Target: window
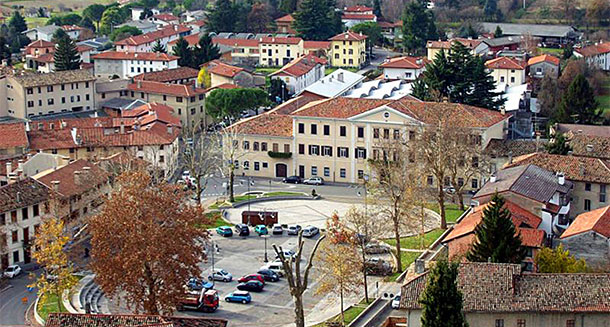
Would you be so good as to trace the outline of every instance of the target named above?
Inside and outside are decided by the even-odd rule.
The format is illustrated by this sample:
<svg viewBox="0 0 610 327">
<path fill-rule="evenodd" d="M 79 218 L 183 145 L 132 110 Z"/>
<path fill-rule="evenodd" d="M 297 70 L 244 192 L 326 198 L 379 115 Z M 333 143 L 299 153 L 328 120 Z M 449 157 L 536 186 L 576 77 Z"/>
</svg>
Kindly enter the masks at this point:
<svg viewBox="0 0 610 327">
<path fill-rule="evenodd" d="M 18 231 L 12 231 L 12 242 L 13 244 L 18 242 Z"/>
<path fill-rule="evenodd" d="M 279 152 L 279 144 L 277 143 L 273 143 L 272 146 L 272 151 L 275 152 Z"/>
<path fill-rule="evenodd" d="M 298 126 L 298 130 L 299 134 L 303 134 L 305 133 L 304 131 L 305 127 L 304 123 L 299 123 Z"/>
<path fill-rule="evenodd" d="M 250 145 L 249 142 L 250 141 L 243 141 L 243 149 L 245 150 L 249 150 Z"/>
<path fill-rule="evenodd" d="M 364 127 L 357 127 L 357 137 L 360 138 L 364 138 Z"/>
<path fill-rule="evenodd" d="M 262 168 L 268 168 L 268 163 L 267 162 L 263 162 L 262 164 Z"/>
<path fill-rule="evenodd" d="M 388 129 L 384 129 L 383 138 L 385 139 L 389 139 L 390 137 L 390 130 Z"/>
<path fill-rule="evenodd" d="M 249 170 L 249 161 L 244 161 L 243 164 L 243 170 Z"/>
<path fill-rule="evenodd" d="M 373 131 L 373 138 L 378 139 L 379 137 L 379 128 L 374 128 Z"/>
<path fill-rule="evenodd" d="M 458 178 L 457 182 L 458 186 L 458 187 L 462 187 L 464 184 L 464 179 L 462 178 Z"/>
<path fill-rule="evenodd" d="M 179 103 L 183 102 L 183 98 L 181 97 L 176 97 L 176 102 L 180 102 Z"/>
<path fill-rule="evenodd" d="M 362 170 L 358 170 L 357 173 L 358 179 L 363 179 L 364 177 L 364 171 Z"/>
<path fill-rule="evenodd" d="M 349 156 L 349 149 L 345 147 L 338 147 L 338 157 L 343 157 L 348 158 Z"/>
<path fill-rule="evenodd" d="M 606 201 L 606 185 L 604 184 L 600 184 L 600 191 L 599 198 L 599 202 L 605 203 Z"/>
<path fill-rule="evenodd" d="M 309 145 L 309 155 L 318 155 L 321 153 L 319 152 L 320 148 L 318 145 Z"/>
<path fill-rule="evenodd" d="M 267 142 L 261 142 L 261 151 L 268 151 L 268 147 Z"/>
<path fill-rule="evenodd" d="M 27 106 L 31 108 L 32 107 L 34 107 L 34 101 L 28 101 L 27 104 Z"/>
<path fill-rule="evenodd" d="M 502 319 L 496 319 L 495 322 L 495 327 L 504 327 L 504 320 Z"/>
<path fill-rule="evenodd" d="M 322 146 L 322 155 L 325 156 L 331 156 L 332 158 L 332 147 L 330 146 Z"/>
<path fill-rule="evenodd" d="M 167 101 L 167 95 L 163 95 L 163 101 Z"/>
<path fill-rule="evenodd" d="M 47 92 L 53 92 L 53 86 L 47 86 Z"/>
<path fill-rule="evenodd" d="M 298 147 L 298 153 L 301 154 L 305 154 L 305 148 L 304 144 L 299 144 Z"/>
<path fill-rule="evenodd" d="M 591 183 L 586 183 L 585 186 L 585 191 L 591 191 Z"/>
<path fill-rule="evenodd" d="M 323 128 L 323 132 L 325 136 L 331 135 L 330 134 L 330 125 L 324 125 Z"/>
<path fill-rule="evenodd" d="M 477 168 L 479 165 L 479 158 L 477 157 L 473 157 L 472 160 L 472 167 Z"/>
<path fill-rule="evenodd" d="M 566 323 L 566 327 L 575 327 L 575 320 L 571 319 L 569 320 L 567 320 Z"/>
<path fill-rule="evenodd" d="M 87 80 L 85 83 L 85 88 L 89 88 L 89 83 Z"/>
<path fill-rule="evenodd" d="M 15 224 L 16 222 L 17 224 L 17 211 L 11 211 L 11 223 Z"/>
<path fill-rule="evenodd" d="M 253 145 L 253 151 L 259 151 L 259 142 L 254 142 Z"/>
<path fill-rule="evenodd" d="M 311 175 L 313 176 L 317 176 L 318 172 L 317 166 L 312 166 L 311 169 Z"/>
<path fill-rule="evenodd" d="M 511 83 L 515 83 L 515 77 L 511 77 L 510 79 Z"/>
<path fill-rule="evenodd" d="M 65 90 L 65 86 L 63 83 L 61 86 L 61 90 L 64 91 Z"/>
<path fill-rule="evenodd" d="M 24 208 L 22 208 L 22 220 L 27 220 L 29 218 L 28 215 L 28 208 L 26 207 Z"/>
<path fill-rule="evenodd" d="M 501 76 L 500 78 L 500 82 L 503 83 L 505 82 L 505 80 L 504 76 Z"/>
<path fill-rule="evenodd" d="M 284 144 L 284 153 L 289 153 L 290 151 L 290 145 L 288 144 Z"/>
<path fill-rule="evenodd" d="M 346 135 L 346 126 L 340 126 L 340 136 L 345 137 Z"/>
<path fill-rule="evenodd" d="M 432 186 L 433 184 L 433 176 L 429 175 L 427 177 L 427 185 Z"/>
<path fill-rule="evenodd" d="M 324 175 L 325 177 L 329 177 L 330 175 L 330 168 L 328 167 L 324 167 Z"/>
<path fill-rule="evenodd" d="M 28 88 L 26 92 L 28 94 L 33 94 L 33 89 L 32 88 Z"/>
<path fill-rule="evenodd" d="M 478 189 L 478 179 L 472 179 L 471 184 L 471 188 L 474 189 Z"/>
<path fill-rule="evenodd" d="M 311 124 L 310 127 L 310 133 L 313 135 L 317 135 L 317 125 L 315 124 Z"/>
<path fill-rule="evenodd" d="M 415 138 L 415 132 L 413 131 L 409 131 L 409 140 L 414 140 Z"/>
<path fill-rule="evenodd" d="M 400 130 L 396 129 L 394 129 L 393 132 L 393 138 L 394 140 L 398 140 L 400 137 Z"/>
<path fill-rule="evenodd" d="M 590 211 L 591 209 L 591 201 L 589 199 L 585 199 L 584 202 L 584 210 L 586 211 Z"/>
<path fill-rule="evenodd" d="M 159 162 L 162 163 L 164 162 L 164 157 L 165 156 L 161 155 L 159 157 Z"/>
<path fill-rule="evenodd" d="M 190 102 L 195 102 L 196 101 L 196 97 L 195 96 L 191 96 L 190 98 Z"/>
<path fill-rule="evenodd" d="M 64 97 L 61 98 L 61 103 L 64 104 L 62 103 L 66 103 L 66 98 Z"/>
<path fill-rule="evenodd" d="M 366 159 L 366 149 L 364 148 L 356 148 L 356 158 L 359 159 Z"/>
<path fill-rule="evenodd" d="M 190 109 L 191 115 L 195 115 L 196 113 L 196 108 L 192 108 Z"/>
<path fill-rule="evenodd" d="M 36 203 L 33 207 L 33 216 L 35 217 L 39 215 L 39 205 L 37 204 Z"/>
<path fill-rule="evenodd" d="M 259 171 L 260 169 L 260 163 L 258 162 L 254 162 L 254 169 L 255 171 Z"/>
<path fill-rule="evenodd" d="M 346 170 L 345 168 L 341 168 L 340 171 L 340 177 L 342 178 L 346 178 Z"/>
<path fill-rule="evenodd" d="M 444 180 L 444 186 L 450 186 L 451 183 L 450 178 L 451 177 L 445 177 Z"/>
</svg>

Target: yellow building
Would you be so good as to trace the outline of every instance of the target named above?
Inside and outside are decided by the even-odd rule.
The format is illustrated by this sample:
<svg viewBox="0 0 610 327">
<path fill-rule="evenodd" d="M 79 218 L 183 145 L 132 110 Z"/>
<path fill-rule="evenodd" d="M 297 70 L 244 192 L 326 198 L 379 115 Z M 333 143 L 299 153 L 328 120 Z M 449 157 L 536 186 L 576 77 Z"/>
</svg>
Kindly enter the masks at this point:
<svg viewBox="0 0 610 327">
<path fill-rule="evenodd" d="M 490 60 L 485 63 L 486 68 L 490 71 L 493 78 L 497 86 L 501 85 L 505 85 L 509 87 L 521 85 L 525 83 L 526 73 L 525 74 L 526 63 L 509 57 L 500 57 Z"/>
<path fill-rule="evenodd" d="M 337 35 L 329 39 L 331 42 L 331 66 L 336 67 L 350 67 L 361 68 L 366 62 L 366 35 L 356 33 L 348 30 L 347 32 Z"/>
<path fill-rule="evenodd" d="M 259 43 L 259 51 L 260 55 L 259 60 L 259 65 L 263 66 L 280 67 L 301 56 L 304 52 L 303 44 L 304 42 L 301 38 L 295 37 L 262 37 Z"/>
</svg>

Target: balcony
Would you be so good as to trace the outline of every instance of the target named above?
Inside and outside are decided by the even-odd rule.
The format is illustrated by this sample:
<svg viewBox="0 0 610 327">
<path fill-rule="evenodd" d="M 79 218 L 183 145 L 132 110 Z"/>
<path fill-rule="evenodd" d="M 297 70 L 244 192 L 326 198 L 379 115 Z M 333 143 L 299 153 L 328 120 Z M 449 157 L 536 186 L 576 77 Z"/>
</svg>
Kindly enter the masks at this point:
<svg viewBox="0 0 610 327">
<path fill-rule="evenodd" d="M 287 159 L 291 158 L 292 154 L 292 152 L 283 152 L 269 151 L 267 152 L 269 156 L 269 157 L 279 159 Z"/>
</svg>

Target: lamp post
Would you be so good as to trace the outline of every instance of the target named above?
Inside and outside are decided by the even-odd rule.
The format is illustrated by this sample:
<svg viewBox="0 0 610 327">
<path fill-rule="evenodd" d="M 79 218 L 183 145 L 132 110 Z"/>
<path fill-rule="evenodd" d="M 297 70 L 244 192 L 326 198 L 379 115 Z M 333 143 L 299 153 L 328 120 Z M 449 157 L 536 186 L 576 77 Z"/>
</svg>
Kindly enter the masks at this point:
<svg viewBox="0 0 610 327">
<path fill-rule="evenodd" d="M 269 237 L 268 233 L 267 235 L 260 235 L 260 237 L 264 238 L 264 262 L 266 263 L 268 262 L 267 245 L 267 240 Z"/>
<path fill-rule="evenodd" d="M 365 243 L 368 236 L 368 223 L 366 220 L 368 215 L 367 208 L 367 184 L 369 180 L 369 175 L 364 173 L 363 177 L 364 183 L 363 182 L 364 189 L 364 193 L 363 195 L 365 211 L 364 212 L 364 221 L 365 219 L 364 226 L 365 230 L 364 231 L 364 237 L 361 237 L 362 256 L 363 264 L 364 264 L 366 260 L 365 247 Z M 363 269 L 364 281 L 365 295 L 365 299 L 367 303 L 369 302 L 368 293 L 367 274 L 365 266 Z M 359 190 L 358 195 L 362 196 Z"/>
<path fill-rule="evenodd" d="M 252 181 L 250 176 L 248 176 L 247 179 L 248 195 L 247 199 L 248 203 L 247 202 L 248 207 L 248 211 L 250 211 L 250 201 L 249 203 L 250 195 L 250 186 L 254 186 L 254 181 Z M 243 181 L 242 181 L 240 183 L 243 187 Z"/>
</svg>

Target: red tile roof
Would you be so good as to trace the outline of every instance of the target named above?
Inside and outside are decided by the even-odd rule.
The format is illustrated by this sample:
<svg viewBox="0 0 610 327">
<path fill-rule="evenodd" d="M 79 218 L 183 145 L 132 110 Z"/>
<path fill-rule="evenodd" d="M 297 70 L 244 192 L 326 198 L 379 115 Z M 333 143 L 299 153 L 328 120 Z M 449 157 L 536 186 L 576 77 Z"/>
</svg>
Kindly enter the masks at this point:
<svg viewBox="0 0 610 327">
<path fill-rule="evenodd" d="M 482 41 L 483 40 L 473 39 L 459 38 L 455 38 L 447 41 L 428 41 L 426 46 L 427 48 L 446 49 L 450 49 L 452 44 L 456 42 L 460 42 L 461 43 L 465 46 L 470 49 L 473 49 L 477 47 Z"/>
<path fill-rule="evenodd" d="M 143 80 L 161 82 L 169 82 L 186 79 L 193 79 L 197 78 L 199 71 L 195 69 L 188 67 L 177 67 L 179 68 L 168 69 L 160 71 L 150 72 L 144 73 L 134 76 L 134 80 Z"/>
<path fill-rule="evenodd" d="M 224 84 L 217 85 L 213 87 L 206 89 L 206 93 L 211 91 L 215 89 L 234 89 L 239 88 L 237 85 L 229 83 L 222 83 Z"/>
<path fill-rule="evenodd" d="M 399 57 L 391 58 L 383 63 L 378 67 L 387 68 L 394 68 L 415 69 L 420 69 L 424 67 L 430 61 L 424 57 L 414 57 L 402 56 L 404 57 Z"/>
<path fill-rule="evenodd" d="M 331 43 L 328 41 L 304 41 L 303 44 L 303 48 L 306 49 L 329 49 Z"/>
<path fill-rule="evenodd" d="M 525 69 L 525 67 L 524 63 L 518 60 L 508 57 L 499 57 L 494 59 L 493 59 L 486 62 L 485 65 L 487 68 L 494 69 L 508 69 L 521 70 Z"/>
<path fill-rule="evenodd" d="M 35 130 L 28 132 L 30 143 L 30 149 L 34 150 L 67 149 L 77 147 L 72 136 L 70 129 L 63 129 L 61 130 Z"/>
<path fill-rule="evenodd" d="M 231 47 L 255 47 L 257 48 L 259 44 L 259 40 L 257 39 L 229 39 L 217 38 L 213 38 L 213 43 L 218 44 L 219 44 Z"/>
<path fill-rule="evenodd" d="M 108 175 L 105 171 L 93 164 L 83 159 L 80 159 L 58 168 L 37 178 L 37 180 L 53 190 L 53 181 L 59 181 L 59 194 L 65 197 L 68 197 L 84 193 L 89 190 L 94 188 L 108 181 Z M 75 177 L 75 171 L 81 172 L 81 179 L 77 180 Z M 89 173 L 86 173 L 85 167 L 89 167 Z"/>
<path fill-rule="evenodd" d="M 520 228 L 519 230 L 521 237 L 522 245 L 526 247 L 535 248 L 542 248 L 544 244 L 545 235 L 546 233 L 542 230 L 527 228 Z"/>
<path fill-rule="evenodd" d="M 341 18 L 345 20 L 373 20 L 377 17 L 373 14 L 356 14 L 344 13 Z"/>
<path fill-rule="evenodd" d="M 34 41 L 27 45 L 26 48 L 26 49 L 31 48 L 39 48 L 54 47 L 55 45 L 55 43 L 48 41 L 40 39 L 35 41 Z"/>
<path fill-rule="evenodd" d="M 246 70 L 243 68 L 234 66 L 227 64 L 224 63 L 217 60 L 215 60 L 209 65 L 213 66 L 207 70 L 210 74 L 214 74 L 226 77 L 231 78 L 235 77 L 237 74 Z"/>
<path fill-rule="evenodd" d="M 154 123 L 145 129 L 133 130 L 123 133 L 114 133 L 108 134 L 103 128 L 87 128 L 77 129 L 76 134 L 82 143 L 78 144 L 82 147 L 110 147 L 135 146 L 154 145 L 169 144 L 173 143 L 180 133 L 180 129 L 176 127 L 171 129 L 171 134 L 164 124 Z"/>
<path fill-rule="evenodd" d="M 280 17 L 275 20 L 277 22 L 286 22 L 291 23 L 295 21 L 294 17 L 290 14 L 287 14 L 287 15 Z"/>
<path fill-rule="evenodd" d="M 263 37 L 260 42 L 260 43 L 271 44 L 285 44 L 294 45 L 298 44 L 303 41 L 302 40 L 301 38 L 297 37 Z"/>
<path fill-rule="evenodd" d="M 128 90 L 136 92 L 140 92 L 158 94 L 164 94 L 178 96 L 188 97 L 206 93 L 206 90 L 202 88 L 196 88 L 192 85 L 186 85 L 167 83 L 163 83 L 151 81 L 137 81 L 128 85 Z"/>
<path fill-rule="evenodd" d="M 610 206 L 606 206 L 598 209 L 583 213 L 577 216 L 569 227 L 564 232 L 560 237 L 562 239 L 590 231 L 594 231 L 597 233 L 602 235 L 607 238 L 610 238 Z"/>
<path fill-rule="evenodd" d="M 585 57 L 595 56 L 598 55 L 610 52 L 610 42 L 606 42 L 598 44 L 588 46 L 579 49 L 575 49 L 575 51 Z"/>
<path fill-rule="evenodd" d="M 306 74 L 316 67 L 319 63 L 321 65 L 326 65 L 326 60 L 317 57 L 312 54 L 307 55 L 299 57 L 294 59 L 279 70 L 271 74 L 271 76 L 282 75 L 287 75 L 297 77 L 299 77 Z"/>
<path fill-rule="evenodd" d="M 204 317 L 189 318 L 185 317 L 150 315 L 122 314 L 82 314 L 60 313 L 51 313 L 46 323 L 45 327 L 137 327 L 227 327 L 228 321 L 224 319 Z"/>
<path fill-rule="evenodd" d="M 25 148 L 28 147 L 28 140 L 25 127 L 25 123 L 18 122 L 20 123 L 8 123 L 0 124 L 0 149 L 7 149 L 17 147 L 21 147 Z"/>
<path fill-rule="evenodd" d="M 163 13 L 164 14 L 159 14 L 151 16 L 154 18 L 168 22 L 170 21 L 179 20 L 179 18 L 171 14 Z"/>
<path fill-rule="evenodd" d="M 42 203 L 47 201 L 49 197 L 49 189 L 43 184 L 30 177 L 1 187 L 0 188 L 0 213 L 2 213 Z M 17 194 L 19 194 L 19 199 L 17 195 Z"/>
<path fill-rule="evenodd" d="M 141 106 L 134 108 L 130 110 L 126 110 L 122 111 L 121 116 L 129 118 L 138 118 L 141 126 L 146 125 L 155 122 L 161 122 L 165 124 L 170 124 L 177 127 L 181 127 L 181 122 L 179 117 L 173 115 L 174 111 L 172 107 L 163 104 L 152 102 Z"/>
<path fill-rule="evenodd" d="M 574 181 L 610 184 L 610 161 L 596 158 L 585 157 L 565 155 L 558 155 L 543 153 L 534 153 L 514 158 L 513 163 L 506 167 L 511 167 L 529 164 L 533 164 L 547 170 L 555 173 L 559 172 L 563 172 L 567 180 Z"/>
<path fill-rule="evenodd" d="M 368 37 L 367 36 L 362 34 L 356 33 L 352 31 L 349 31 L 336 35 L 329 39 L 331 41 L 345 41 L 343 40 L 352 41 L 360 41 L 364 40 Z"/>
<path fill-rule="evenodd" d="M 559 66 L 560 62 L 560 59 L 550 55 L 544 54 L 537 56 L 533 57 L 528 60 L 528 66 L 529 66 L 542 62 L 546 62 Z"/>
<path fill-rule="evenodd" d="M 353 6 L 347 7 L 344 8 L 344 12 L 362 12 L 373 11 L 373 8 L 361 5 L 357 5 Z"/>
<path fill-rule="evenodd" d="M 135 52 L 113 51 L 104 51 L 106 52 L 99 53 L 92 56 L 92 59 L 115 60 L 135 60 L 158 61 L 176 61 L 180 57 L 164 53 L 144 52 Z"/>
<path fill-rule="evenodd" d="M 134 36 L 115 42 L 115 45 L 137 46 L 138 45 L 155 42 L 160 39 L 187 32 L 191 30 L 191 28 L 187 26 L 181 25 L 169 25 L 159 30 L 140 35 Z"/>
<path fill-rule="evenodd" d="M 200 38 L 198 34 L 194 34 L 186 36 L 183 37 L 183 38 L 186 42 L 187 40 L 188 45 L 192 47 L 198 44 Z M 178 42 L 179 38 L 168 42 L 167 48 L 168 46 L 168 49 L 172 49 L 173 46 Z"/>
</svg>

